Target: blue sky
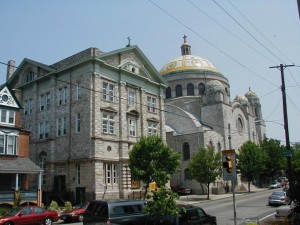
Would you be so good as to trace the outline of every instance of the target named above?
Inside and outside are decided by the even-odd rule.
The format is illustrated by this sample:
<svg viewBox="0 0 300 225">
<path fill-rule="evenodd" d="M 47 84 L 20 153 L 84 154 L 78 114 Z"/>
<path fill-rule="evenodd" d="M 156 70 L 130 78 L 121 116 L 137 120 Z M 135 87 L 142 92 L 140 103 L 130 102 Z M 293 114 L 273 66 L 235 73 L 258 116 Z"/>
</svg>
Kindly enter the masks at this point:
<svg viewBox="0 0 300 225">
<path fill-rule="evenodd" d="M 297 5 L 297 0 L 253 0 L 249 1 L 235 0 L 114 0 L 107 1 L 101 0 L 54 0 L 50 1 L 30 0 L 25 1 L 17 0 L 0 0 L 0 27 L 1 31 L 0 54 L 0 83 L 4 83 L 6 76 L 6 66 L 2 65 L 12 59 L 19 65 L 25 57 L 49 65 L 90 47 L 96 47 L 105 52 L 125 47 L 128 42 L 127 37 L 130 36 L 132 45 L 138 45 L 158 71 L 165 64 L 180 55 L 180 47 L 183 41 L 183 34 L 187 35 L 187 40 L 192 47 L 192 54 L 200 56 L 209 60 L 228 78 L 231 86 L 231 101 L 238 95 L 244 95 L 250 88 L 260 97 L 263 115 L 267 123 L 267 137 L 281 140 L 285 145 L 285 134 L 283 125 L 283 118 L 280 71 L 268 67 L 293 64 L 300 66 L 300 23 Z M 300 67 L 294 66 L 285 69 L 290 142 L 300 142 Z"/>
</svg>

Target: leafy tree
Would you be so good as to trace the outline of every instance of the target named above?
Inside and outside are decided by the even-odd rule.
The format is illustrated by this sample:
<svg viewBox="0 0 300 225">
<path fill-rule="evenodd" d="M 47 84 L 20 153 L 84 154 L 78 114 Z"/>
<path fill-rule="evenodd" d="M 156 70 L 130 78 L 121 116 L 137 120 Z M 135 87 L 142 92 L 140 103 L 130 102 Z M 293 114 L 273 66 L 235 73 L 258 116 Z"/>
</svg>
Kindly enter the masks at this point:
<svg viewBox="0 0 300 225">
<path fill-rule="evenodd" d="M 189 163 L 188 164 L 188 168 L 190 175 L 191 178 L 197 180 L 195 181 L 199 182 L 202 189 L 203 191 L 203 184 L 206 184 L 207 190 L 208 190 L 207 199 L 209 199 L 209 192 L 210 194 L 209 187 L 210 183 L 214 182 L 215 181 L 217 177 L 221 175 L 221 169 L 222 163 L 221 156 L 221 152 L 215 152 L 213 147 L 209 147 L 205 148 L 200 148 L 197 152 L 193 154 Z"/>
<path fill-rule="evenodd" d="M 162 225 L 162 219 L 166 216 L 174 216 L 174 217 L 178 215 L 178 209 L 176 203 L 176 199 L 178 199 L 179 195 L 164 186 L 162 187 L 161 187 L 159 191 L 153 191 L 149 194 L 147 195 L 147 199 L 152 201 L 148 201 L 146 206 L 145 208 L 145 212 L 149 213 L 149 215 L 153 218 L 154 215 L 153 223 L 157 222 Z M 155 220 L 157 219 L 158 221 Z"/>
<path fill-rule="evenodd" d="M 170 179 L 170 175 L 176 171 L 180 163 L 179 158 L 179 154 L 175 152 L 167 145 L 163 141 L 160 137 L 155 135 L 145 136 L 141 137 L 139 141 L 135 144 L 133 148 L 129 153 L 129 166 L 131 173 L 133 179 L 143 181 L 146 187 L 144 199 L 146 198 L 147 191 L 150 183 L 155 181 L 158 187 L 163 187 Z"/>
<path fill-rule="evenodd" d="M 250 192 L 250 185 L 253 180 L 265 169 L 265 164 L 267 156 L 264 150 L 263 150 L 258 146 L 254 143 L 250 141 L 246 141 L 241 147 L 239 151 L 239 154 L 237 154 L 237 167 L 240 171 L 242 180 L 244 180 L 248 182 L 248 192 Z"/>
<path fill-rule="evenodd" d="M 271 176 L 271 177 L 273 181 L 274 176 L 281 170 L 285 170 L 287 166 L 286 162 L 286 158 L 284 156 L 285 147 L 281 145 L 279 140 L 271 139 L 264 139 L 260 144 L 260 148 L 266 152 L 267 156 L 265 164 L 265 172 Z"/>
</svg>

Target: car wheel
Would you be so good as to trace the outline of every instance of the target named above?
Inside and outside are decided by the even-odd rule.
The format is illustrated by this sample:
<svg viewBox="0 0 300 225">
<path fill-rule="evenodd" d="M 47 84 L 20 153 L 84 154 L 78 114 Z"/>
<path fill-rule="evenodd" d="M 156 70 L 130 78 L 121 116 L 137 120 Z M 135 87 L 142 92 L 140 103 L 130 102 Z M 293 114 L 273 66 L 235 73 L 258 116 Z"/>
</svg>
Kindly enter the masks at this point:
<svg viewBox="0 0 300 225">
<path fill-rule="evenodd" d="M 11 222 L 8 222 L 4 223 L 4 225 L 13 225 L 13 223 Z"/>
<path fill-rule="evenodd" d="M 51 218 L 46 218 L 44 224 L 45 225 L 52 225 L 53 223 Z"/>
<path fill-rule="evenodd" d="M 83 215 L 81 214 L 78 215 L 78 220 L 79 222 L 83 222 Z"/>
</svg>

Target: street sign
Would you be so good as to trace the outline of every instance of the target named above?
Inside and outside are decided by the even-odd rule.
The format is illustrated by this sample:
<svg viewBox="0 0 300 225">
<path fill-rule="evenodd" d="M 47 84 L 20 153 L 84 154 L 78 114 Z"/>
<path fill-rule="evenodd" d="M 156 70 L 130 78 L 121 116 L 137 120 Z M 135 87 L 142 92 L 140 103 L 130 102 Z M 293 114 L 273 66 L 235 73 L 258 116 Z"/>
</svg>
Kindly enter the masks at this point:
<svg viewBox="0 0 300 225">
<path fill-rule="evenodd" d="M 285 157 L 290 156 L 292 156 L 294 153 L 294 151 L 290 149 L 284 151 L 284 155 Z"/>
<path fill-rule="evenodd" d="M 222 169 L 223 177 L 224 180 L 235 180 L 237 179 L 236 164 L 236 157 L 235 150 L 223 150 L 222 153 L 222 161 L 223 165 Z"/>
<path fill-rule="evenodd" d="M 247 218 L 246 221 L 246 225 L 259 225 L 259 220 L 256 216 L 255 218 Z"/>
</svg>

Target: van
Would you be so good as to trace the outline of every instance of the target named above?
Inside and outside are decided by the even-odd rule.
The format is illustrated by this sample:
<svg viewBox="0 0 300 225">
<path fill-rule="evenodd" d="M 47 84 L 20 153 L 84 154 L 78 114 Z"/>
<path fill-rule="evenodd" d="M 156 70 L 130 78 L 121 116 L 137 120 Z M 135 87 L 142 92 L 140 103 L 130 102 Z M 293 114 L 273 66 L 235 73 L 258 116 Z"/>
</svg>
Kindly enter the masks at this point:
<svg viewBox="0 0 300 225">
<path fill-rule="evenodd" d="M 130 225 L 144 225 L 147 220 L 147 214 L 142 211 L 144 207 L 146 202 L 142 200 L 119 199 L 117 200 L 95 200 L 91 201 L 84 214 L 83 225 L 111 224 Z"/>
</svg>

